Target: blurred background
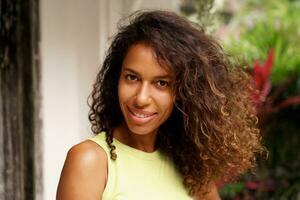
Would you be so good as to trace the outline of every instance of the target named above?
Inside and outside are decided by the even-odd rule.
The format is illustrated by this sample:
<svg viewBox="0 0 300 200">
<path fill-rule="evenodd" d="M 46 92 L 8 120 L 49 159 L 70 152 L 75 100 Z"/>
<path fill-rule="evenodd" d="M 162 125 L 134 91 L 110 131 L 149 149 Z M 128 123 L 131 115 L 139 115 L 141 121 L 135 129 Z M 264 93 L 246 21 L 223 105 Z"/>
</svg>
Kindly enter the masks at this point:
<svg viewBox="0 0 300 200">
<path fill-rule="evenodd" d="M 208 34 L 214 35 L 219 41 L 233 61 L 239 63 L 253 78 L 253 86 L 257 92 L 250 94 L 257 109 L 259 125 L 262 131 L 263 141 L 269 152 L 267 159 L 262 158 L 258 159 L 258 167 L 255 173 L 248 173 L 229 183 L 220 183 L 219 187 L 222 199 L 300 199 L 300 60 L 300 0 L 161 0 L 54 0 L 50 1 L 42 0 L 0 0 L 0 7 L 0 168 L 0 199 L 55 199 L 55 193 L 63 163 L 69 148 L 92 135 L 87 117 L 88 113 L 87 98 L 112 37 L 116 31 L 118 21 L 134 11 L 141 9 L 161 9 L 173 11 L 204 27 Z"/>
</svg>

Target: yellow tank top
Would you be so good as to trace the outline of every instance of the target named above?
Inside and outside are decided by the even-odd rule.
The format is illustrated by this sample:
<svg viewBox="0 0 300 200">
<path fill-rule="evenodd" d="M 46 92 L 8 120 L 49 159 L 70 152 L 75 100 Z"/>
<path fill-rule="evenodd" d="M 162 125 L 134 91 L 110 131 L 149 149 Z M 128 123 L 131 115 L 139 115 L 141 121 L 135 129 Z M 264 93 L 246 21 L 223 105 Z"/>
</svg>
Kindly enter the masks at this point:
<svg viewBox="0 0 300 200">
<path fill-rule="evenodd" d="M 189 200 L 193 199 L 189 195 L 182 182 L 182 177 L 176 170 L 171 160 L 165 156 L 158 150 L 152 153 L 147 153 L 136 149 L 122 143 L 115 139 L 114 138 L 113 143 L 116 147 L 117 159 L 114 161 L 110 159 L 109 148 L 105 140 L 105 133 L 103 131 L 97 135 L 90 138 L 93 141 L 102 147 L 106 153 L 108 158 L 108 178 L 102 198 L 102 200 Z"/>
</svg>

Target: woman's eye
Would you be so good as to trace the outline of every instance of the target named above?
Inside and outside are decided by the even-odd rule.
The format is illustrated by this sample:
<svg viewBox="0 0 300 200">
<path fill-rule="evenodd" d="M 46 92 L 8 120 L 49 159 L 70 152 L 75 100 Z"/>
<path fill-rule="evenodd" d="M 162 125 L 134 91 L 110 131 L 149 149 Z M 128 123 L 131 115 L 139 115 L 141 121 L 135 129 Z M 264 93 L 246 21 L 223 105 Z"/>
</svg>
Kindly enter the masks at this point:
<svg viewBox="0 0 300 200">
<path fill-rule="evenodd" d="M 168 82 L 163 80 L 159 80 L 157 83 L 157 84 L 159 87 L 163 87 L 163 88 L 168 86 L 170 84 Z"/>
<path fill-rule="evenodd" d="M 128 80 L 133 81 L 137 80 L 137 76 L 130 74 L 128 74 L 124 77 Z"/>
</svg>

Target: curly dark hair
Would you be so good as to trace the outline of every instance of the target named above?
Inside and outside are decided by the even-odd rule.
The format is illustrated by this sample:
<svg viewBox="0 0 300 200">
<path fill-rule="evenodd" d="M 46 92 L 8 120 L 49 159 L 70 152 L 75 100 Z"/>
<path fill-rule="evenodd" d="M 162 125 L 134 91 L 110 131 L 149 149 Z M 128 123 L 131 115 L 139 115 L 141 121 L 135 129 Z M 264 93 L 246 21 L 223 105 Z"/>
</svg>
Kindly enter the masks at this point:
<svg viewBox="0 0 300 200">
<path fill-rule="evenodd" d="M 238 175 L 254 168 L 257 155 L 264 151 L 261 142 L 261 137 L 256 126 L 257 120 L 254 107 L 249 96 L 250 84 L 250 78 L 241 68 L 233 64 L 215 39 L 205 34 L 204 30 L 174 13 L 166 11 L 139 11 L 127 18 L 127 23 L 120 24 L 118 32 L 115 36 L 107 53 L 102 67 L 97 76 L 90 98 L 90 111 L 89 116 L 92 126 L 92 131 L 96 134 L 106 130 L 107 142 L 111 150 L 111 159 L 116 159 L 113 143 L 112 129 L 122 123 L 123 118 L 118 99 L 118 84 L 122 63 L 130 46 L 142 42 L 150 46 L 155 52 L 158 62 L 164 62 L 174 73 L 176 77 L 175 89 L 176 93 L 175 108 L 166 122 L 162 124 L 158 132 L 156 146 L 173 160 L 176 167 L 183 177 L 183 182 L 192 196 L 196 192 L 204 190 L 209 183 L 218 179 L 228 179 L 233 174 Z"/>
</svg>

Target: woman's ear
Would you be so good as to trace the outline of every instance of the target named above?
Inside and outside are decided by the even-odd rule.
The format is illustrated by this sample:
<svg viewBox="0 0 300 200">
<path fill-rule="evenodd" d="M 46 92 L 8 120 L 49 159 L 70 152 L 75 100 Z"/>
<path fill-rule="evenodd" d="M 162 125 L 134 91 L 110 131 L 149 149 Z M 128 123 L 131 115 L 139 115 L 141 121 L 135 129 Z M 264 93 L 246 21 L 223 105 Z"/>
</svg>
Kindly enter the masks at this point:
<svg viewBox="0 0 300 200">
<path fill-rule="evenodd" d="M 177 103 L 181 100 L 180 99 L 178 95 L 174 95 L 173 98 L 173 103 L 175 104 L 179 104 Z"/>
<path fill-rule="evenodd" d="M 173 97 L 173 103 L 176 104 L 176 102 L 177 98 L 175 94 Z"/>
<path fill-rule="evenodd" d="M 182 99 L 178 96 L 180 95 L 175 95 L 175 102 L 180 102 L 181 100 Z"/>
</svg>

